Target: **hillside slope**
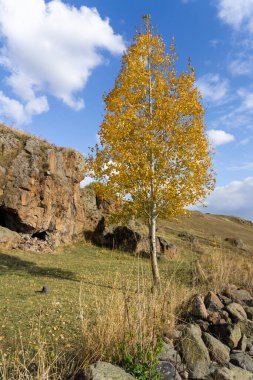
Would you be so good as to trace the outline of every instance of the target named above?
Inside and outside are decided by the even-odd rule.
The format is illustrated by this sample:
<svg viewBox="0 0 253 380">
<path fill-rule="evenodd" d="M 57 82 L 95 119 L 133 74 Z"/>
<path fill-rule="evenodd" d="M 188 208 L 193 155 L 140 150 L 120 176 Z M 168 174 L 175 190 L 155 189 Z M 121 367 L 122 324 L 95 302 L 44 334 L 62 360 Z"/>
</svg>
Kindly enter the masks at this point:
<svg viewBox="0 0 253 380">
<path fill-rule="evenodd" d="M 158 224 L 158 234 L 159 234 L 168 239 L 179 242 L 179 238 L 178 235 L 182 232 L 186 232 L 198 238 L 199 242 L 205 244 L 219 245 L 220 246 L 232 249 L 241 247 L 233 244 L 233 240 L 240 240 L 244 243 L 243 250 L 253 252 L 253 223 L 244 219 L 231 216 L 207 214 L 196 211 L 191 211 L 188 217 L 181 217 L 177 219 L 165 220 L 161 220 Z M 226 241 L 225 239 L 229 239 L 231 241 Z"/>
</svg>

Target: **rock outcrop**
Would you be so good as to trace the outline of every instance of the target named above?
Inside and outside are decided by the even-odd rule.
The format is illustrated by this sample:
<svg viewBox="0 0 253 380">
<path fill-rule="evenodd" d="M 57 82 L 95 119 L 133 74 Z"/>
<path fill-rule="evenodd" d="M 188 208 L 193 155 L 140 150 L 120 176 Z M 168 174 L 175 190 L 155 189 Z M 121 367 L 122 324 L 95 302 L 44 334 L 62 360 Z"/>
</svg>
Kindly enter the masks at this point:
<svg viewBox="0 0 253 380">
<path fill-rule="evenodd" d="M 127 252 L 133 253 L 142 257 L 149 257 L 149 240 L 148 236 L 138 231 L 138 228 L 136 229 L 133 221 L 132 225 L 124 226 L 119 225 L 115 226 L 108 225 L 104 216 L 102 216 L 97 225 L 92 236 L 92 242 L 96 245 L 112 249 L 116 249 L 121 250 Z M 165 258 L 171 259 L 175 257 L 178 252 L 177 247 L 173 244 L 158 236 L 156 242 L 158 259 Z M 102 215 L 105 215 L 105 210 L 104 210 Z"/>
<path fill-rule="evenodd" d="M 67 243 L 79 236 L 83 236 L 97 244 L 108 248 L 121 250 L 147 256 L 149 251 L 149 241 L 147 235 L 140 233 L 130 226 L 110 225 L 107 216 L 113 208 L 113 204 L 107 201 L 99 199 L 93 188 L 80 188 L 80 183 L 83 178 L 85 162 L 81 154 L 73 150 L 54 146 L 43 140 L 31 135 L 0 124 L 0 226 L 16 232 L 20 235 L 12 235 L 11 247 L 26 250 L 46 252 L 51 252 L 55 246 L 61 243 Z M 157 252 L 160 257 L 173 258 L 177 252 L 177 248 L 159 236 L 157 242 Z M 6 230 L 5 235 L 1 232 L 0 241 L 6 239 Z"/>
<path fill-rule="evenodd" d="M 49 232 L 54 238 L 56 243 L 67 242 L 82 232 L 84 221 L 84 213 L 80 198 L 80 182 L 83 178 L 84 160 L 81 154 L 69 149 L 56 147 L 36 137 L 0 124 L 0 225 L 14 231 L 21 233 L 37 234 L 37 238 L 45 239 L 45 232 Z"/>
<path fill-rule="evenodd" d="M 90 239 L 95 230 L 101 228 L 97 226 L 104 221 L 105 221 L 104 216 L 108 215 L 113 205 L 108 201 L 100 199 L 92 188 L 87 187 L 80 189 L 80 200 L 84 215 L 83 225 L 85 234 Z"/>
</svg>

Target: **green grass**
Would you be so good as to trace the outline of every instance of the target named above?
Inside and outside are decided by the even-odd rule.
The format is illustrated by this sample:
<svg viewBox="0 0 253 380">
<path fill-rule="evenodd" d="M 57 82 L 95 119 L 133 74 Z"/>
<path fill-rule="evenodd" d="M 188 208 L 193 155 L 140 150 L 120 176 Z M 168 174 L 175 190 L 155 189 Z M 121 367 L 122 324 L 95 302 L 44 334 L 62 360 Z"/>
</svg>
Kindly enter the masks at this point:
<svg viewBox="0 0 253 380">
<path fill-rule="evenodd" d="M 0 308 L 0 344 L 7 352 L 15 347 L 15 341 L 21 337 L 25 344 L 34 338 L 29 334 L 35 334 L 39 329 L 50 338 L 51 342 L 65 346 L 74 345 L 80 334 L 81 323 L 79 318 L 80 312 L 80 288 L 85 308 L 90 308 L 90 314 L 92 315 L 92 304 L 94 292 L 99 288 L 102 296 L 111 292 L 115 282 L 123 288 L 132 284 L 132 291 L 136 291 L 136 280 L 138 276 L 138 271 L 142 272 L 145 278 L 150 278 L 150 265 L 148 259 L 139 259 L 126 253 L 97 248 L 91 245 L 77 244 L 59 249 L 55 254 L 44 254 L 1 250 L 0 256 L 0 295 L 1 299 Z M 187 267 L 176 261 L 160 262 L 163 277 L 168 277 L 178 268 L 177 272 L 183 277 Z M 47 285 L 50 291 L 48 295 L 35 292 L 41 289 L 43 285 Z"/>
<path fill-rule="evenodd" d="M 33 253 L 29 252 L 0 250 L 0 348 L 7 352 L 16 347 L 16 342 L 21 337 L 24 344 L 34 339 L 30 334 L 35 334 L 40 329 L 53 344 L 57 344 L 63 347 L 74 345 L 81 334 L 80 311 L 80 294 L 81 292 L 83 306 L 90 311 L 91 318 L 94 311 L 94 294 L 98 289 L 101 297 L 106 298 L 114 286 L 123 289 L 127 286 L 131 286 L 133 292 L 137 289 L 137 280 L 140 274 L 151 283 L 150 263 L 148 259 L 139 259 L 127 253 L 103 249 L 87 244 L 79 244 L 62 247 L 52 254 Z M 245 226 L 227 218 L 195 213 L 191 219 L 181 219 L 177 223 L 172 221 L 160 222 L 158 228 L 158 233 L 179 246 L 180 255 L 177 259 L 159 263 L 163 279 L 167 281 L 173 276 L 173 281 L 190 289 L 192 285 L 192 263 L 202 254 L 196 254 L 189 243 L 182 241 L 177 235 L 177 231 L 186 230 L 191 232 L 198 236 L 210 239 L 215 235 L 222 241 L 228 236 L 235 236 L 241 238 L 251 247 L 252 231 L 252 226 Z M 50 291 L 48 295 L 36 293 L 44 285 L 48 285 Z M 233 254 L 238 255 L 242 258 L 242 252 L 235 250 Z M 206 258 L 201 262 L 205 266 Z M 245 257 L 246 262 L 250 261 Z"/>
<path fill-rule="evenodd" d="M 69 375 L 82 366 L 100 359 L 112 361 L 118 363 L 123 359 L 120 349 L 123 341 L 127 352 L 132 355 L 136 354 L 134 347 L 144 341 L 145 350 L 159 338 L 162 331 L 171 331 L 174 327 L 181 310 L 186 307 L 192 294 L 204 293 L 208 290 L 218 290 L 230 283 L 235 283 L 244 287 L 252 287 L 253 270 L 251 252 L 230 251 L 205 245 L 196 248 L 167 231 L 166 237 L 180 247 L 180 253 L 176 259 L 159 261 L 163 287 L 159 295 L 151 294 L 150 290 L 152 285 L 149 259 L 140 259 L 130 254 L 114 250 L 109 250 L 82 243 L 61 247 L 54 254 L 33 253 L 29 252 L 0 250 L 0 374 L 2 366 L 3 380 L 20 379 L 70 379 Z M 46 284 L 50 291 L 48 295 L 37 292 Z M 47 373 L 49 367 L 55 377 L 45 377 L 42 373 Z M 36 376 L 32 372 L 31 368 L 35 368 Z M 62 373 L 67 369 L 68 373 Z"/>
</svg>

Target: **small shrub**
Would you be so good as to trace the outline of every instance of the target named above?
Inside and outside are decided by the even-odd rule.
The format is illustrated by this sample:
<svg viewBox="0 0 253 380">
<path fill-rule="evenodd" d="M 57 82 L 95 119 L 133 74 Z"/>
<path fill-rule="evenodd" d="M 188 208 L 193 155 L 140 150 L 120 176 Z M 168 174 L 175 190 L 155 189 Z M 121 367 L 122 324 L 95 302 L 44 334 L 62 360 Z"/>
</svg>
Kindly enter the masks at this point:
<svg viewBox="0 0 253 380">
<path fill-rule="evenodd" d="M 157 371 L 158 360 L 158 356 L 161 350 L 162 346 L 162 341 L 158 341 L 158 342 L 154 350 L 143 351 L 141 347 L 137 346 L 135 353 L 125 355 L 125 356 L 120 364 L 126 371 L 132 375 L 137 379 L 142 380 L 158 380 L 160 376 L 158 369 Z"/>
</svg>

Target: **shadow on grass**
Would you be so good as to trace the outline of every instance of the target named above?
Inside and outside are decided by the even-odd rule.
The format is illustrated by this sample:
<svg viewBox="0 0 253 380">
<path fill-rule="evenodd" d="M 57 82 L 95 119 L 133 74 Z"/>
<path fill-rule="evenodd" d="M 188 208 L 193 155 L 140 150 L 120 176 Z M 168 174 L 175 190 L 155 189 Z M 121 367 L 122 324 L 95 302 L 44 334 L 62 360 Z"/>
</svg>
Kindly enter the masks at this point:
<svg viewBox="0 0 253 380">
<path fill-rule="evenodd" d="M 90 281 L 84 280 L 83 279 L 81 280 L 82 284 L 90 285 L 98 287 L 100 287 L 108 289 L 123 291 L 123 292 L 126 291 L 126 288 L 120 287 L 116 287 L 108 284 L 104 284 Z"/>
<path fill-rule="evenodd" d="M 73 272 L 57 268 L 47 267 L 40 267 L 34 263 L 29 261 L 23 260 L 15 256 L 13 256 L 0 252 L 0 275 L 8 273 L 23 272 L 35 276 L 42 276 L 61 279 L 66 280 L 74 281 L 78 281 Z"/>
</svg>

